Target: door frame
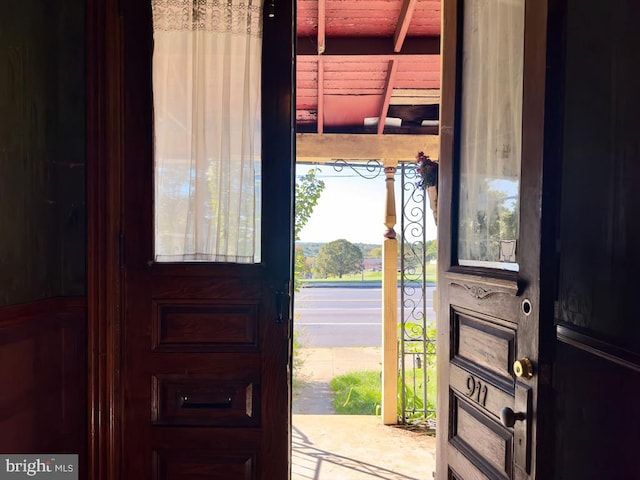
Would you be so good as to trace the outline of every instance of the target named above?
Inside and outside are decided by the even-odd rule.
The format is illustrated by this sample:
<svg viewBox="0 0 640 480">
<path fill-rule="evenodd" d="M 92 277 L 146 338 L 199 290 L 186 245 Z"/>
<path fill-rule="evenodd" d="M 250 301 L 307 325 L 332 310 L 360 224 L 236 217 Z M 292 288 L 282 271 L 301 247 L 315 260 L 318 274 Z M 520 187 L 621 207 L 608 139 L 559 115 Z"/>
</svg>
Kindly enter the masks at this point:
<svg viewBox="0 0 640 480">
<path fill-rule="evenodd" d="M 119 0 L 86 0 L 86 42 L 87 186 L 87 315 L 88 319 L 87 350 L 88 400 L 87 465 L 88 477 L 97 480 L 119 480 L 121 419 L 120 384 L 120 335 L 122 287 L 120 265 L 121 197 L 124 135 L 123 121 L 124 115 L 122 29 Z"/>
</svg>

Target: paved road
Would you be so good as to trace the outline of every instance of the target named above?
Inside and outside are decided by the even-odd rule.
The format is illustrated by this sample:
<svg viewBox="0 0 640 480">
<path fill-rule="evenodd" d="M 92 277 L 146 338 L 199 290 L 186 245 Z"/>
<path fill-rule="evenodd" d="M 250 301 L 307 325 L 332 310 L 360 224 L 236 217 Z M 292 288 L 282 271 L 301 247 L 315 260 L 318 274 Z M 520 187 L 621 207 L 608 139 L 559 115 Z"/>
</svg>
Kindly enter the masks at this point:
<svg viewBox="0 0 640 480">
<path fill-rule="evenodd" d="M 299 338 L 305 347 L 340 347 L 381 346 L 382 293 L 380 288 L 319 288 L 307 287 L 296 293 L 294 308 L 294 326 Z M 436 321 L 432 303 L 434 287 L 427 287 L 426 296 L 427 322 Z M 409 316 L 409 308 L 405 315 Z"/>
</svg>

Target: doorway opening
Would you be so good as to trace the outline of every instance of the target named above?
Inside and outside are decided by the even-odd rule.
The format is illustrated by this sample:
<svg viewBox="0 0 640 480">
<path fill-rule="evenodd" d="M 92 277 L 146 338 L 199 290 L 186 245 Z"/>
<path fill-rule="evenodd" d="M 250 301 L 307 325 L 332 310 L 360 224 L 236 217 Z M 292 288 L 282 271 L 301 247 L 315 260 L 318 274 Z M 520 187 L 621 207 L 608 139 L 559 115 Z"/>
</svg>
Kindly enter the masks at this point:
<svg viewBox="0 0 640 480">
<path fill-rule="evenodd" d="M 321 164 L 297 163 L 297 178 L 309 181 L 311 173 L 316 186 L 321 185 L 316 207 L 296 242 L 297 289 L 294 306 L 293 479 L 384 478 L 404 480 L 419 478 L 435 468 L 435 439 L 433 435 L 435 407 L 435 315 L 432 303 L 436 265 L 430 262 L 435 250 L 435 224 L 429 210 L 426 191 L 419 186 L 416 162 L 400 162 L 397 167 L 392 197 L 397 210 L 397 257 L 393 259 L 393 292 L 397 307 L 394 329 L 397 343 L 394 384 L 394 423 L 412 425 L 411 429 L 384 425 L 382 413 L 383 337 L 383 303 L 391 288 L 383 285 L 385 263 L 382 258 L 386 204 L 389 174 L 379 161 L 353 162 L 329 160 Z M 339 273 L 326 264 L 329 246 L 341 239 L 359 248 L 361 261 Z M 297 192 L 304 195 L 312 190 L 308 189 Z"/>
</svg>

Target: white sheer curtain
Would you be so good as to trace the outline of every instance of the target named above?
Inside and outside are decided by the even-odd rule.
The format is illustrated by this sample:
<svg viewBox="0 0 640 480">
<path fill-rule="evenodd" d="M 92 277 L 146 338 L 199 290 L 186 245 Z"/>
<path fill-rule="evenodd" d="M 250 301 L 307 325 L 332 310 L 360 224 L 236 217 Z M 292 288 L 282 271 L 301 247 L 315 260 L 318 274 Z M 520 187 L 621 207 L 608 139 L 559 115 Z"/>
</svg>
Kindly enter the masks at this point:
<svg viewBox="0 0 640 480">
<path fill-rule="evenodd" d="M 514 252 L 519 228 L 519 197 L 521 156 L 524 16 L 524 0 L 464 0 L 460 158 L 460 195 L 458 256 L 460 264 L 477 264 L 481 262 L 491 262 L 487 266 L 509 269 L 516 269 Z"/>
<path fill-rule="evenodd" d="M 153 80 L 155 129 L 155 261 L 199 261 L 255 263 L 260 261 L 260 243 L 261 179 L 260 166 L 261 144 L 261 101 L 262 0 L 152 0 L 154 36 Z"/>
</svg>

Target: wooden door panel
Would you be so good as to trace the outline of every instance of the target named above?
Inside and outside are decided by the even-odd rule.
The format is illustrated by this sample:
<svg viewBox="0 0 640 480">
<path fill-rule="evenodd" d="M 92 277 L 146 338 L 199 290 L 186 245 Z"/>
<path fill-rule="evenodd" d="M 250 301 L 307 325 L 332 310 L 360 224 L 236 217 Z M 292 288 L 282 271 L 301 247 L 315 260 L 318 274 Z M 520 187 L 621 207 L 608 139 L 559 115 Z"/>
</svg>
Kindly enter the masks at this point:
<svg viewBox="0 0 640 480">
<path fill-rule="evenodd" d="M 490 480 L 490 478 L 478 469 L 461 451 L 461 450 L 453 446 L 450 442 L 445 448 L 448 448 L 446 453 L 449 460 L 449 464 L 447 468 L 447 476 L 448 480 Z"/>
<path fill-rule="evenodd" d="M 449 308 L 447 317 L 449 337 L 449 358 L 447 364 L 448 394 L 443 404 L 448 412 L 447 447 L 458 451 L 455 455 L 447 454 L 449 465 L 463 478 L 501 478 L 510 479 L 527 477 L 516 476 L 515 466 L 520 466 L 519 474 L 530 472 L 531 444 L 531 388 L 516 378 L 513 369 L 514 361 L 520 357 L 518 349 L 521 344 L 527 345 L 519 339 L 523 314 L 518 307 L 522 300 L 510 294 L 499 293 L 502 299 L 494 299 L 488 308 L 481 308 L 486 299 L 469 300 L 462 290 L 456 289 L 449 297 Z M 527 414 L 525 418 L 509 428 L 503 425 L 501 415 L 504 408 Z M 486 313 L 498 311 L 503 312 L 503 319 Z M 459 301 L 467 306 L 463 307 L 456 305 Z M 517 320 L 511 322 L 504 317 Z"/>
<path fill-rule="evenodd" d="M 489 320 L 488 316 L 473 312 L 465 311 L 452 307 L 451 317 L 452 321 L 451 327 L 453 336 L 452 351 L 452 362 L 472 371 L 476 371 L 504 389 L 513 389 L 513 381 L 512 366 L 515 359 L 516 330 L 514 325 L 504 326 L 505 322 L 495 318 Z"/>
<path fill-rule="evenodd" d="M 511 368 L 514 360 L 516 339 L 516 325 L 479 313 L 451 306 L 451 340 L 449 376 L 449 400 L 450 422 L 448 435 L 450 443 L 467 457 L 478 470 L 489 474 L 490 478 L 512 478 L 512 456 L 514 436 L 512 430 L 504 427 L 500 422 L 501 411 L 504 407 L 515 408 L 515 383 Z"/>
<path fill-rule="evenodd" d="M 544 259 L 541 240 L 542 170 L 543 164 L 547 1 L 527 0 L 508 2 L 451 0 L 443 5 L 443 86 L 441 112 L 441 131 L 439 236 L 438 397 L 438 451 L 437 478 L 534 480 L 546 469 L 543 451 L 535 442 L 548 435 L 541 421 L 542 390 L 549 384 L 543 383 L 543 365 L 550 360 L 544 353 L 540 323 L 542 278 L 552 275 L 551 269 L 543 272 Z M 496 85 L 486 69 L 473 69 L 479 65 L 495 65 L 495 57 L 513 66 L 521 62 L 521 70 L 509 70 L 511 86 L 492 92 L 491 101 L 475 103 L 472 93 L 481 85 Z M 490 199 L 499 193 L 512 201 L 510 216 L 498 221 L 499 211 L 489 209 Z M 494 248 L 504 242 L 517 245 L 514 258 L 503 259 Z M 517 377 L 513 369 L 516 360 L 528 365 L 530 359 L 534 374 Z M 512 118 L 496 106 L 506 103 L 511 106 Z M 515 217 L 518 228 L 504 226 Z M 493 14 L 502 9 L 508 20 Z M 514 52 L 500 50 L 500 45 L 508 45 Z M 503 191 L 491 184 L 505 184 Z M 479 49 L 486 42 L 491 48 Z"/>
<path fill-rule="evenodd" d="M 237 299 L 241 300 L 262 298 L 264 285 L 263 270 L 260 266 L 237 265 L 237 272 L 230 265 L 224 264 L 219 265 L 209 264 L 205 265 L 189 264 L 153 264 L 153 272 L 152 293 L 154 297 L 175 298 L 203 297 L 209 299 Z"/>
<path fill-rule="evenodd" d="M 260 425 L 260 377 L 254 370 L 253 375 L 242 378 L 242 373 L 235 370 L 231 379 L 222 375 L 202 374 L 180 375 L 152 375 L 152 425 L 197 426 L 237 426 L 248 427 Z"/>
<path fill-rule="evenodd" d="M 474 406 L 466 400 L 453 393 L 452 400 L 451 444 L 466 455 L 470 459 L 471 463 L 479 467 L 486 472 L 490 472 L 490 477 L 495 479 L 512 478 L 512 461 L 511 457 L 513 437 L 509 431 L 497 422 L 488 418 Z"/>
<path fill-rule="evenodd" d="M 262 70 L 263 126 L 260 161 L 262 194 L 260 263 L 236 264 L 229 262 L 155 262 L 154 244 L 156 232 L 154 220 L 155 175 L 152 80 L 153 35 L 150 0 L 133 0 L 123 3 L 125 119 L 122 201 L 121 264 L 123 293 L 122 354 L 122 478 L 187 480 L 206 479 L 286 479 L 289 469 L 289 342 L 291 325 L 286 311 L 279 312 L 276 296 L 285 304 L 291 275 L 291 200 L 293 193 L 292 111 L 291 90 L 293 47 L 291 43 L 292 5 L 286 1 L 278 4 L 279 14 L 272 20 L 264 19 L 262 62 L 271 66 Z M 267 47 L 277 40 L 278 49 Z"/>
<path fill-rule="evenodd" d="M 202 450 L 184 450 L 162 450 L 153 451 L 153 480 L 200 480 L 204 479 L 219 480 L 252 480 L 258 478 L 256 468 L 257 464 L 255 451 L 242 454 L 225 453 L 220 451 Z"/>
<path fill-rule="evenodd" d="M 159 427 L 152 430 L 152 439 L 153 445 L 152 452 L 164 452 L 164 456 L 188 456 L 193 452 L 197 457 L 201 453 L 206 452 L 217 457 L 229 456 L 234 457 L 235 455 L 242 456 L 249 454 L 254 458 L 254 466 L 260 463 L 264 463 L 265 459 L 259 435 L 256 435 L 258 428 L 247 428 L 223 427 L 214 429 L 200 428 L 189 428 Z"/>
<path fill-rule="evenodd" d="M 263 452 L 259 447 L 246 456 L 247 446 L 261 444 L 265 426 L 263 388 L 266 358 L 273 353 L 266 347 L 280 345 L 286 349 L 286 328 L 269 328 L 269 324 L 276 325 L 274 307 L 269 295 L 258 296 L 260 279 L 255 279 L 247 290 L 242 287 L 247 284 L 239 278 L 222 280 L 220 289 L 215 289 L 217 276 L 155 276 L 133 271 L 129 278 L 130 300 L 125 345 L 127 353 L 125 399 L 129 401 L 126 411 L 125 435 L 141 440 L 130 457 L 125 453 L 128 473 L 140 467 L 132 467 L 148 452 L 149 468 L 156 464 L 157 478 L 258 478 L 255 470 L 262 462 Z M 286 383 L 270 389 L 271 401 L 286 403 Z M 208 453 L 189 456 L 187 446 L 194 448 L 206 447 Z M 216 271 L 215 265 L 191 265 L 194 270 Z M 230 477 L 216 477 L 228 463 Z M 276 373 L 274 378 L 284 379 L 284 372 Z M 158 455 L 160 445 L 163 453 Z"/>
<path fill-rule="evenodd" d="M 466 398 L 480 408 L 497 420 L 500 416 L 500 410 L 505 406 L 511 406 L 514 401 L 514 395 L 513 391 L 505 391 L 486 380 L 484 377 L 472 373 L 452 363 L 449 375 L 449 385 L 453 393 L 462 398 Z"/>
<path fill-rule="evenodd" d="M 258 351 L 258 318 L 259 306 L 257 302 L 252 304 L 241 304 L 213 302 L 207 298 L 187 302 L 174 299 L 158 299 L 153 302 L 152 348 L 154 352 L 169 351 L 205 351 L 214 352 L 235 350 Z"/>
</svg>

